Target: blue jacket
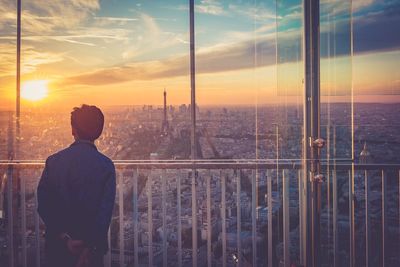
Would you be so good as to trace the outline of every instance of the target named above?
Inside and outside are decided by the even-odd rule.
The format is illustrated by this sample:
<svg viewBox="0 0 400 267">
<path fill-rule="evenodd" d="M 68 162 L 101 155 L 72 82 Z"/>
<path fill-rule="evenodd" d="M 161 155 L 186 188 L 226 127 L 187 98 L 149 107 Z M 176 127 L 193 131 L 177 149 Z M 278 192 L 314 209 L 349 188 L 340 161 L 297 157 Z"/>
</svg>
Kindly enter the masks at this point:
<svg viewBox="0 0 400 267">
<path fill-rule="evenodd" d="M 38 186 L 38 211 L 40 216 L 44 222 L 46 227 L 46 239 L 55 237 L 61 233 L 66 232 L 74 239 L 84 240 L 89 247 L 94 247 L 100 252 L 105 253 L 108 249 L 107 234 L 111 219 L 115 200 L 116 186 L 115 168 L 111 160 L 99 152 L 94 144 L 87 141 L 79 140 L 67 148 L 51 156 L 46 160 L 46 164 Z"/>
</svg>

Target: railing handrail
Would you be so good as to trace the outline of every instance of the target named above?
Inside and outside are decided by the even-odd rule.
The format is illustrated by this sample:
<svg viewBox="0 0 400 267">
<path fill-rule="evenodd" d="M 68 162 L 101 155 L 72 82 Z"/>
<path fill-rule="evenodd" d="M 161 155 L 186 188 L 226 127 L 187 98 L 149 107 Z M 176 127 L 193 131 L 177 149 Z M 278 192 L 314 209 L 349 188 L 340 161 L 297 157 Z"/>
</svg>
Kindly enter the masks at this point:
<svg viewBox="0 0 400 267">
<path fill-rule="evenodd" d="M 196 169 L 275 169 L 277 166 L 281 169 L 302 169 L 303 163 L 304 161 L 298 159 L 294 160 L 288 159 L 281 159 L 277 160 L 271 159 L 234 159 L 232 160 L 216 159 L 210 160 L 113 160 L 113 162 L 117 168 L 122 167 L 127 167 L 143 169 Z M 321 163 L 322 166 L 334 165 L 337 170 L 346 170 L 350 169 L 354 166 L 354 170 L 380 170 L 384 169 L 389 170 L 400 170 L 400 163 L 353 163 L 349 160 L 343 159 L 337 159 L 335 160 L 322 160 Z M 0 166 L 43 166 L 46 162 L 43 160 L 0 160 Z"/>
</svg>

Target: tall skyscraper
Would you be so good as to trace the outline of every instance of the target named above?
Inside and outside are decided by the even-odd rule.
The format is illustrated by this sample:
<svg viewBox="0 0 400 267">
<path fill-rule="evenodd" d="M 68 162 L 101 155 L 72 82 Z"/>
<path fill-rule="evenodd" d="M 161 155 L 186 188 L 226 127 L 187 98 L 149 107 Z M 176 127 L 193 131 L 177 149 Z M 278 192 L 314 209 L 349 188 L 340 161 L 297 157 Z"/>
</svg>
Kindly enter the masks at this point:
<svg viewBox="0 0 400 267">
<path fill-rule="evenodd" d="M 163 92 L 164 99 L 163 116 L 163 120 L 161 130 L 164 134 L 168 134 L 169 128 L 169 126 L 167 116 L 167 93 L 164 87 L 164 94 Z"/>
<path fill-rule="evenodd" d="M 363 150 L 361 151 L 360 156 L 360 163 L 364 164 L 371 163 L 371 155 L 369 151 L 367 149 L 367 145 L 365 141 L 364 143 Z"/>
</svg>

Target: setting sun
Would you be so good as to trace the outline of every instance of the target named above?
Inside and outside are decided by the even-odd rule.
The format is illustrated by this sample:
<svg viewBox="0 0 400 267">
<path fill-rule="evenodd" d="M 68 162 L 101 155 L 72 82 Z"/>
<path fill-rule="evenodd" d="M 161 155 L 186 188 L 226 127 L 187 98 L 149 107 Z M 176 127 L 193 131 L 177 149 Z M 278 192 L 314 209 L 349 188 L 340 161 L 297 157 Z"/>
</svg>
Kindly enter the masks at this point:
<svg viewBox="0 0 400 267">
<path fill-rule="evenodd" d="M 28 81 L 23 84 L 21 90 L 21 97 L 27 100 L 34 101 L 38 101 L 43 99 L 47 97 L 48 93 L 48 86 L 47 88 L 48 81 L 46 80 L 37 80 L 35 81 Z"/>
</svg>

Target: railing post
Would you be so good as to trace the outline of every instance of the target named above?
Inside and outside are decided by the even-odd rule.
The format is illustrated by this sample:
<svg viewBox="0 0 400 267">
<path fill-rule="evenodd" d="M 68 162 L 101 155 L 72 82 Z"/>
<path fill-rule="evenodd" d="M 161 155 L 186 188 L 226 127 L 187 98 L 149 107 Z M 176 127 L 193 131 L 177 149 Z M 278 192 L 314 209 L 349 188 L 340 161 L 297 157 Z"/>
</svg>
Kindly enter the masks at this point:
<svg viewBox="0 0 400 267">
<path fill-rule="evenodd" d="M 222 267 L 226 267 L 227 261 L 226 248 L 227 250 L 226 239 L 226 178 L 225 174 L 221 171 L 220 170 L 221 188 L 221 207 L 222 233 Z"/>
<path fill-rule="evenodd" d="M 35 249 L 36 255 L 35 253 L 36 261 L 36 267 L 40 267 L 41 263 L 40 265 L 40 235 L 39 220 L 39 216 L 37 212 L 36 213 L 38 206 L 37 192 L 38 191 L 34 190 L 34 202 L 35 206 L 34 216 L 35 218 L 34 223 L 35 231 L 35 235 L 36 251 Z M 38 179 L 39 181 L 39 178 Z"/>
<path fill-rule="evenodd" d="M 349 223 L 350 229 L 349 233 L 350 247 L 350 266 L 355 266 L 355 238 L 354 219 L 355 221 L 354 214 L 354 178 L 353 180 L 354 174 L 353 176 L 354 170 L 354 165 L 352 162 L 352 169 L 348 171 L 349 195 Z"/>
<path fill-rule="evenodd" d="M 384 170 L 383 169 L 381 174 L 382 184 L 382 266 L 385 267 L 386 263 L 386 250 L 385 252 L 386 244 L 386 212 L 387 208 L 386 199 L 387 201 L 386 192 L 387 188 L 386 177 Z"/>
<path fill-rule="evenodd" d="M 162 250 L 163 260 L 163 267 L 165 267 L 168 265 L 167 262 L 167 233 L 166 224 L 167 226 L 166 217 L 166 170 L 164 169 L 163 168 L 161 177 L 162 187 L 162 228 L 163 232 L 162 243 L 163 252 Z"/>
<path fill-rule="evenodd" d="M 134 241 L 134 265 L 135 267 L 139 266 L 138 255 L 138 223 L 139 225 L 138 216 L 138 187 L 139 171 L 137 168 L 136 173 L 136 178 L 134 174 L 133 175 L 133 200 L 132 198 L 133 204 L 133 221 Z"/>
<path fill-rule="evenodd" d="M 149 267 L 153 267 L 153 228 L 152 209 L 152 171 L 148 176 L 148 182 L 147 180 L 148 186 L 147 196 L 148 204 L 148 255 L 149 259 L 148 261 Z"/>
<path fill-rule="evenodd" d="M 332 213 L 333 221 L 333 250 L 334 262 L 333 266 L 335 267 L 339 266 L 338 263 L 338 256 L 337 258 L 338 252 L 338 243 L 339 239 L 338 238 L 337 219 L 337 203 L 338 199 L 337 194 L 337 179 L 336 170 L 334 170 L 333 173 L 333 181 L 332 179 L 333 186 L 332 191 L 333 189 L 333 209 Z"/>
<path fill-rule="evenodd" d="M 19 176 L 21 187 L 21 194 L 20 199 L 21 201 L 20 205 L 21 209 L 21 234 L 22 254 L 22 266 L 25 267 L 27 266 L 27 243 L 26 234 L 27 230 L 26 225 L 26 182 L 24 178 L 20 177 Z"/>
<path fill-rule="evenodd" d="M 273 266 L 273 234 L 272 230 L 273 224 L 272 225 L 273 219 L 272 192 L 272 177 L 271 170 L 268 170 L 267 175 L 267 184 L 268 200 L 267 198 L 268 204 L 268 226 L 267 224 L 268 232 L 268 267 Z"/>
<path fill-rule="evenodd" d="M 111 246 L 110 248 L 107 252 L 107 253 L 104 258 L 104 261 L 103 261 L 106 267 L 111 267 L 111 262 L 112 260 L 111 253 L 112 255 L 111 250 Z M 109 227 L 107 235 L 108 243 L 111 244 L 111 228 Z"/>
<path fill-rule="evenodd" d="M 333 201 L 332 208 L 333 232 L 333 245 L 334 259 L 333 257 L 334 262 L 333 266 L 336 267 L 338 266 L 338 241 L 337 216 L 337 205 L 338 201 L 337 190 L 337 172 L 336 167 L 337 169 L 336 162 L 336 126 L 334 126 L 333 131 L 333 154 L 334 160 L 333 164 L 332 185 L 332 203 Z"/>
<path fill-rule="evenodd" d="M 178 171 L 178 175 L 176 179 L 177 187 L 177 227 L 178 247 L 178 267 L 181 267 L 182 265 L 182 236 L 181 217 L 181 178 L 182 172 L 180 171 Z"/>
<path fill-rule="evenodd" d="M 369 184 L 368 173 L 366 169 L 364 172 L 364 176 L 365 196 L 365 259 L 366 265 L 364 266 L 368 267 L 369 265 L 369 249 L 370 233 L 369 226 L 370 228 L 369 208 L 370 185 Z"/>
<path fill-rule="evenodd" d="M 236 192 L 236 196 L 237 216 L 237 265 L 240 267 L 242 266 L 242 262 L 241 235 L 241 187 L 241 172 L 240 170 L 236 170 L 236 181 L 237 185 Z"/>
<path fill-rule="evenodd" d="M 283 192 L 283 235 L 284 263 L 284 267 L 289 267 L 290 265 L 290 232 L 289 223 L 290 219 L 289 206 L 290 201 L 289 194 L 289 178 L 286 172 L 286 170 L 282 170 Z"/>
<path fill-rule="evenodd" d="M 207 267 L 211 267 L 212 245 L 212 239 L 211 241 L 212 235 L 211 215 L 211 172 L 209 169 L 207 176 L 206 186 L 207 200 Z"/>
<path fill-rule="evenodd" d="M 312 255 L 313 253 L 312 260 L 312 266 L 316 267 L 321 265 L 320 264 L 320 250 L 321 246 L 320 239 L 320 223 L 321 201 L 321 181 L 317 180 L 313 180 L 315 181 L 312 181 Z M 310 174 L 313 175 L 315 174 Z"/>
<path fill-rule="evenodd" d="M 123 181 L 123 175 L 121 172 L 118 176 L 118 192 L 119 212 L 119 258 L 120 264 L 118 264 L 122 267 L 124 267 L 124 252 L 125 254 L 124 247 L 125 247 L 124 240 L 124 201 L 123 196 L 124 198 Z"/>
<path fill-rule="evenodd" d="M 257 209 L 256 211 L 257 205 L 257 195 L 256 191 L 257 191 L 256 185 L 258 169 L 252 171 L 251 182 L 252 180 L 252 258 L 253 266 L 257 266 L 257 242 L 256 244 L 257 236 L 257 232 L 256 215 Z"/>
<path fill-rule="evenodd" d="M 8 235 L 7 240 L 8 238 L 8 247 L 9 259 L 8 264 L 9 262 L 9 267 L 14 267 L 14 259 L 15 261 L 14 254 L 14 227 L 13 208 L 13 204 L 14 206 L 13 199 L 13 166 L 8 166 L 7 173 L 7 204 L 8 230 L 7 228 Z"/>
<path fill-rule="evenodd" d="M 192 265 L 193 267 L 197 267 L 197 200 L 196 183 L 197 173 L 195 169 L 192 169 L 191 179 L 192 179 L 191 183 L 192 203 Z"/>
</svg>

